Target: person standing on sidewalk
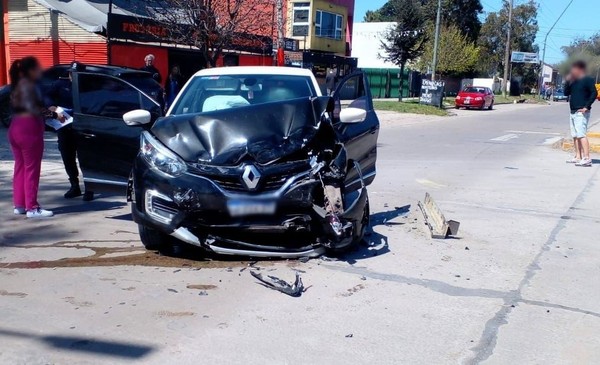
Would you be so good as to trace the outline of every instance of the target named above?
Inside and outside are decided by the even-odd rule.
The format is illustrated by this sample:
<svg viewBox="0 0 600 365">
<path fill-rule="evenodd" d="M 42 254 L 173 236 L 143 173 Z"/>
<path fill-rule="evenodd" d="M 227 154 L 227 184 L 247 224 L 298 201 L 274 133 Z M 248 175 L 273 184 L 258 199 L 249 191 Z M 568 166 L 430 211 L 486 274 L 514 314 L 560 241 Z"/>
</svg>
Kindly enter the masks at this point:
<svg viewBox="0 0 600 365">
<path fill-rule="evenodd" d="M 34 57 L 26 57 L 20 60 L 14 61 L 10 69 L 10 75 L 12 90 L 10 102 L 13 110 L 13 115 L 8 133 L 8 137 L 14 157 L 13 197 L 14 203 L 14 213 L 18 215 L 24 214 L 29 218 L 43 218 L 53 216 L 53 212 L 41 208 L 37 200 L 44 144 L 45 119 L 54 118 L 64 123 L 64 116 L 56 113 L 56 107 L 45 108 L 42 95 L 37 83 L 42 75 L 42 69 L 38 60 Z"/>
<path fill-rule="evenodd" d="M 572 64 L 570 72 L 566 78 L 567 82 L 564 91 L 565 96 L 570 97 L 570 110 L 571 108 L 570 122 L 571 134 L 574 140 L 575 153 L 575 157 L 566 162 L 573 163 L 577 166 L 589 167 L 593 165 L 589 153 L 589 142 L 587 138 L 587 131 L 592 105 L 598 96 L 594 81 L 591 77 L 587 76 L 587 64 L 583 61 L 577 61 Z"/>
</svg>

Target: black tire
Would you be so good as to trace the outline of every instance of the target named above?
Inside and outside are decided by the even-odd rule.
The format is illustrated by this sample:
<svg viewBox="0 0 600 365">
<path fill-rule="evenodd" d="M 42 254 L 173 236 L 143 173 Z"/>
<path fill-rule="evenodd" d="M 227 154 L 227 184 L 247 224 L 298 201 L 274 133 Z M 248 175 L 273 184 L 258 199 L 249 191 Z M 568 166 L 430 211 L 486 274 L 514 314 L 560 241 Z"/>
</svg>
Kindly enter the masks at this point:
<svg viewBox="0 0 600 365">
<path fill-rule="evenodd" d="M 459 109 L 461 108 L 457 105 L 456 104 L 455 109 Z"/>
<path fill-rule="evenodd" d="M 488 110 L 493 110 L 494 103 L 493 100 L 488 108 Z"/>
<path fill-rule="evenodd" d="M 168 235 L 161 232 L 155 229 L 139 224 L 138 225 L 138 229 L 141 241 L 147 250 L 159 251 L 166 248 L 172 242 L 172 238 Z"/>
</svg>

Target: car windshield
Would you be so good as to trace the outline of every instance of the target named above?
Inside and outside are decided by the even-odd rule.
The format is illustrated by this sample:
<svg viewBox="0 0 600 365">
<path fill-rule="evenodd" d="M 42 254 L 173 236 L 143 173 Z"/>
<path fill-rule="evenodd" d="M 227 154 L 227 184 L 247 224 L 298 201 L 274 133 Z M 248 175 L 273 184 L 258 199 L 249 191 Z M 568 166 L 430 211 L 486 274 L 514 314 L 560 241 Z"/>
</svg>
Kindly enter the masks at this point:
<svg viewBox="0 0 600 365">
<path fill-rule="evenodd" d="M 470 93 L 478 93 L 482 94 L 485 93 L 485 89 L 481 87 L 468 87 L 464 89 L 463 92 Z"/>
<path fill-rule="evenodd" d="M 184 90 L 170 111 L 170 115 L 174 115 L 200 113 L 246 106 L 280 101 L 298 98 L 317 96 L 310 77 L 306 76 L 272 75 L 215 75 L 213 76 L 195 76 Z"/>
</svg>

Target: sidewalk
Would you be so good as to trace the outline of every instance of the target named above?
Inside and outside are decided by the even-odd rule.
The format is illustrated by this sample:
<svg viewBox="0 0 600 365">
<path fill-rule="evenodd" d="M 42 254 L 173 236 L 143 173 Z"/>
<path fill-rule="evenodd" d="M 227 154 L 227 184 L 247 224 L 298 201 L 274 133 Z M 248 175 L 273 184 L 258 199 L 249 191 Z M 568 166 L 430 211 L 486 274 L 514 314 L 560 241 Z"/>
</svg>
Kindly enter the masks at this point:
<svg viewBox="0 0 600 365">
<path fill-rule="evenodd" d="M 587 135 L 590 145 L 590 153 L 600 153 L 600 119 L 595 121 L 591 122 Z M 571 138 L 564 138 L 562 145 L 562 150 L 568 151 L 573 149 L 573 142 Z"/>
</svg>

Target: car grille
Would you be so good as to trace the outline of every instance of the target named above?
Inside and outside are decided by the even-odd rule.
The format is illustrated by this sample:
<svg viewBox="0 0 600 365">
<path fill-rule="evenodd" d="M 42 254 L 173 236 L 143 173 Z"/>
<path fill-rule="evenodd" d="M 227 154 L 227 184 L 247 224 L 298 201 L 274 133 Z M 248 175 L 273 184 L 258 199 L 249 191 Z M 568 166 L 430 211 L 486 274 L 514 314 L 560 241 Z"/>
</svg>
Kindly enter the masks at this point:
<svg viewBox="0 0 600 365">
<path fill-rule="evenodd" d="M 288 180 L 297 174 L 296 172 L 288 172 L 280 174 L 268 176 L 262 176 L 260 183 L 255 191 L 258 192 L 270 192 L 279 190 Z M 205 176 L 207 177 L 219 185 L 224 190 L 236 192 L 247 192 L 249 191 L 239 176 L 215 175 L 213 176 Z"/>
<path fill-rule="evenodd" d="M 256 189 L 248 189 L 242 179 L 243 169 L 245 165 L 241 165 L 234 167 L 218 167 L 195 164 L 190 166 L 189 172 L 195 175 L 201 176 L 210 180 L 226 191 L 240 193 L 258 194 L 268 192 L 273 192 L 280 189 L 293 177 L 308 171 L 311 168 L 307 161 L 294 161 L 262 167 L 255 166 L 260 171 L 261 177 Z"/>
</svg>

